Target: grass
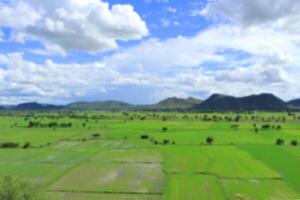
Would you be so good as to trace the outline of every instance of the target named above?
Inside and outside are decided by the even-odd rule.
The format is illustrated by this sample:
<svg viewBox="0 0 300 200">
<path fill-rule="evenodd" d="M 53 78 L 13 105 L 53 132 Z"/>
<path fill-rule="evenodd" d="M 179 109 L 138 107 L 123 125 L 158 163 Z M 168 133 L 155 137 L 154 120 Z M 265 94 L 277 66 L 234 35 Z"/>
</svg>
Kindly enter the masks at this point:
<svg viewBox="0 0 300 200">
<path fill-rule="evenodd" d="M 281 176 L 263 163 L 255 159 L 248 153 L 237 148 L 233 146 L 210 146 L 208 145 L 204 146 L 200 146 L 188 147 L 185 146 L 181 147 L 169 147 L 163 148 L 164 155 L 165 159 L 165 170 L 169 173 L 194 173 L 211 174 L 223 178 L 280 178 Z"/>
<path fill-rule="evenodd" d="M 162 157 L 159 151 L 155 149 L 131 149 L 127 150 L 121 149 L 122 150 L 116 149 L 118 150 L 111 150 L 102 152 L 98 154 L 94 157 L 89 160 L 92 162 L 111 162 L 130 163 L 162 163 L 163 161 Z"/>
<path fill-rule="evenodd" d="M 168 177 L 165 191 L 164 196 L 164 200 L 206 200 L 216 199 L 221 200 L 226 200 L 225 195 L 219 182 L 217 178 L 213 176 L 197 175 L 172 175 Z"/>
<path fill-rule="evenodd" d="M 280 147 L 272 145 L 249 145 L 247 146 L 242 146 L 241 148 L 248 151 L 249 152 L 258 159 L 262 161 L 275 170 L 283 176 L 285 181 L 298 191 L 300 191 L 300 183 L 299 179 L 300 175 L 300 162 L 299 155 L 300 151 L 299 147 L 295 147 L 293 148 L 298 148 L 297 150 L 291 149 L 292 147 Z"/>
<path fill-rule="evenodd" d="M 160 164 L 127 164 L 105 163 L 88 163 L 81 165 L 63 177 L 55 183 L 49 188 L 50 190 L 65 191 L 98 192 L 102 193 L 109 192 L 138 193 L 145 194 L 160 194 L 162 190 L 164 176 L 161 171 L 161 167 Z"/>
<path fill-rule="evenodd" d="M 101 199 L 106 200 L 162 200 L 162 196 L 160 195 L 155 195 L 127 194 L 109 194 L 89 193 L 84 193 L 64 192 L 55 192 L 53 193 L 49 193 L 50 197 L 51 195 L 53 199 L 59 199 L 64 200 L 66 199 L 79 200 L 103 200 Z"/>
<path fill-rule="evenodd" d="M 227 199 L 243 199 L 241 198 L 248 199 L 287 199 L 285 200 L 292 199 L 298 199 L 300 198 L 300 194 L 298 193 L 294 190 L 289 187 L 284 181 L 280 180 L 258 180 L 254 179 L 246 180 L 226 179 L 221 181 L 223 186 L 225 189 L 227 195 Z"/>
</svg>

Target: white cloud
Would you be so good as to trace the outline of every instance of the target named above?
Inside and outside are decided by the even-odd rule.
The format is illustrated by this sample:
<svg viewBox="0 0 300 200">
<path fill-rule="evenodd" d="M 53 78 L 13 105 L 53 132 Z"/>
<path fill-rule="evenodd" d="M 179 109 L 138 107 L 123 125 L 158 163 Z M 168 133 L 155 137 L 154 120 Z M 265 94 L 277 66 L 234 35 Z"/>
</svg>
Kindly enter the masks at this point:
<svg viewBox="0 0 300 200">
<path fill-rule="evenodd" d="M 6 99 L 6 103 L 18 102 L 24 100 L 39 100 L 43 102 L 60 102 L 78 98 L 83 96 L 87 96 L 91 94 L 95 94 L 99 97 L 104 92 L 121 85 L 134 84 L 138 85 L 143 83 L 145 79 L 141 73 L 122 74 L 115 70 L 106 67 L 103 63 L 97 62 L 82 64 L 70 63 L 72 64 L 61 64 L 48 60 L 41 64 L 38 64 L 24 59 L 22 53 L 13 53 L 0 56 L 0 65 L 7 65 L 6 69 L 0 69 L 0 96 L 2 100 Z"/>
<path fill-rule="evenodd" d="M 3 40 L 4 34 L 0 29 L 0 42 Z"/>
<path fill-rule="evenodd" d="M 61 47 L 57 45 L 50 45 L 46 44 L 44 49 L 29 49 L 29 52 L 40 55 L 49 56 L 53 55 L 57 55 L 66 56 L 67 54 L 67 52 Z"/>
<path fill-rule="evenodd" d="M 161 26 L 164 27 L 168 27 L 172 24 L 171 23 L 168 19 L 163 18 L 159 21 L 161 21 Z"/>
<path fill-rule="evenodd" d="M 295 18 L 300 19 L 299 8 L 300 10 L 300 1 L 290 0 L 263 0 L 265 1 L 257 0 L 215 0 L 217 1 L 212 1 L 203 9 L 197 12 L 197 13 L 208 16 L 223 16 L 228 19 L 236 22 L 240 23 L 245 26 L 259 25 L 268 23 L 280 25 L 280 24 L 284 26 L 292 19 L 296 23 Z"/>
<path fill-rule="evenodd" d="M 173 14 L 177 12 L 177 9 L 174 7 L 169 6 L 166 8 L 167 12 L 173 13 Z"/>
<path fill-rule="evenodd" d="M 233 33 L 238 35 L 238 31 L 228 32 L 229 27 L 218 27 L 200 33 L 193 38 L 179 37 L 163 41 L 155 40 L 148 40 L 137 46 L 126 48 L 97 62 L 78 64 L 74 63 L 68 64 L 60 64 L 50 60 L 40 64 L 25 60 L 21 53 L 0 55 L 0 65 L 6 65 L 5 69 L 0 69 L 0 99 L 2 103 L 9 103 L 25 101 L 58 102 L 57 103 L 89 98 L 100 99 L 113 94 L 115 98 L 122 99 L 122 90 L 126 93 L 127 100 L 134 102 L 139 93 L 147 96 L 138 103 L 157 101 L 165 97 L 174 96 L 186 97 L 191 95 L 196 96 L 202 96 L 217 92 L 240 96 L 262 92 L 271 92 L 286 99 L 297 97 L 296 91 L 300 90 L 300 84 L 297 80 L 300 70 L 292 74 L 289 72 L 291 64 L 295 62 L 284 54 L 267 53 L 267 47 L 265 52 L 255 48 L 249 48 L 247 43 L 251 43 L 259 38 L 252 36 L 246 36 L 249 38 L 236 37 Z M 228 49 L 240 50 L 251 53 L 250 57 L 239 60 L 220 53 L 220 49 Z M 210 68 L 206 66 L 206 62 L 216 62 L 215 66 L 222 65 L 227 67 Z M 225 43 L 215 40 L 224 35 Z M 128 85 L 134 86 L 136 94 L 132 90 Z"/>
<path fill-rule="evenodd" d="M 156 74 L 158 82 L 154 79 L 149 81 L 153 85 L 160 85 L 162 91 L 161 95 L 167 94 L 171 96 L 177 95 L 184 96 L 202 94 L 210 94 L 216 92 L 240 96 L 253 93 L 266 92 L 271 92 L 285 99 L 298 97 L 295 91 L 300 90 L 300 84 L 297 80 L 297 77 L 300 73 L 300 60 L 297 55 L 300 53 L 299 45 L 300 41 L 300 36 L 287 33 L 278 32 L 272 29 L 266 30 L 261 27 L 257 27 L 252 29 L 244 29 L 243 27 L 232 25 L 219 25 L 201 32 L 193 37 L 180 37 L 169 39 L 163 41 L 157 40 L 148 40 L 137 46 L 124 49 L 102 60 L 109 66 L 123 72 L 129 72 L 136 71 L 142 64 L 144 73 Z"/>
<path fill-rule="evenodd" d="M 148 30 L 146 24 L 134 10 L 131 5 L 123 5 L 117 4 L 110 7 L 109 4 L 98 0 L 64 0 L 58 1 L 22 0 L 18 0 L 11 4 L 1 6 L 0 11 L 0 26 L 7 26 L 13 28 L 14 32 L 13 38 L 20 41 L 29 40 L 37 40 L 49 47 L 58 46 L 65 51 L 78 50 L 93 52 L 99 52 L 113 49 L 117 47 L 117 41 L 126 41 L 136 39 L 140 39 L 148 34 Z"/>
<path fill-rule="evenodd" d="M 12 4 L 0 4 L 1 5 L 0 10 L 0 26 L 13 27 L 19 29 L 26 28 L 26 27 L 35 25 L 38 20 L 42 18 L 41 13 L 37 12 L 33 7 L 24 1 L 17 1 Z"/>
</svg>

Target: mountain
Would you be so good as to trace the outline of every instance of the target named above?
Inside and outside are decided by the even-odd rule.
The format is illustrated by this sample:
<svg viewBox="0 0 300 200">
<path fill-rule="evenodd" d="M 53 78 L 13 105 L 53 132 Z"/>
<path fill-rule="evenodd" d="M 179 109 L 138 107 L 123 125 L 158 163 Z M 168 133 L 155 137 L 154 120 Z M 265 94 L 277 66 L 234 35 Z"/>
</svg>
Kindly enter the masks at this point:
<svg viewBox="0 0 300 200">
<path fill-rule="evenodd" d="M 254 95 L 243 97 L 236 98 L 238 97 L 236 97 L 219 94 L 214 94 L 211 96 L 205 101 L 200 104 L 195 106 L 194 109 L 200 111 L 256 111 L 254 110 L 261 111 L 282 111 L 287 110 L 288 107 L 286 103 L 282 100 L 272 94 L 264 94 Z"/>
<path fill-rule="evenodd" d="M 287 102 L 290 107 L 293 108 L 300 108 L 300 99 L 294 99 L 296 100 L 292 100 L 288 102 Z"/>
<path fill-rule="evenodd" d="M 214 94 L 204 101 L 191 97 L 185 99 L 174 97 L 165 99 L 155 104 L 149 105 L 134 105 L 119 101 L 106 101 L 84 102 L 76 102 L 68 104 L 64 106 L 60 106 L 49 104 L 42 104 L 34 102 L 24 103 L 14 106 L 10 105 L 8 106 L 0 105 L 0 110 L 16 110 L 21 111 L 60 110 L 64 109 L 73 110 L 124 110 L 147 111 L 194 111 L 205 112 L 232 111 L 236 112 L 247 111 L 279 111 L 296 110 L 300 109 L 300 99 L 293 100 L 288 102 L 285 102 L 272 94 L 263 93 L 258 95 L 252 95 L 244 97 L 237 97 L 219 94 Z"/>
<path fill-rule="evenodd" d="M 70 109 L 83 110 L 117 110 L 128 109 L 134 107 L 132 104 L 127 103 L 119 101 L 105 101 L 101 102 L 100 101 L 96 102 L 76 102 L 66 105 L 66 108 Z"/>
<path fill-rule="evenodd" d="M 59 110 L 64 109 L 64 106 L 60 106 L 48 104 L 41 104 L 34 102 L 27 102 L 29 103 L 25 103 L 19 104 L 13 108 L 12 108 L 13 110 L 26 111 L 45 110 Z"/>
<path fill-rule="evenodd" d="M 168 98 L 159 102 L 156 104 L 151 105 L 143 106 L 143 109 L 147 110 L 180 110 L 192 108 L 192 107 L 201 103 L 202 101 L 198 99 L 191 97 L 190 97 L 186 99 L 174 97 L 170 98 Z"/>
</svg>

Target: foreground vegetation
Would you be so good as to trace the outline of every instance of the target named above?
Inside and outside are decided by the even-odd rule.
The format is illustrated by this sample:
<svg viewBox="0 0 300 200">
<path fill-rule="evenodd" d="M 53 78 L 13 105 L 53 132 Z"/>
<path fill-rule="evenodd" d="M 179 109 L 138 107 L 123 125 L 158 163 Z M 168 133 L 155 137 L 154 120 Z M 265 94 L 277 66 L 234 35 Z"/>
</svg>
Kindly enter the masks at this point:
<svg viewBox="0 0 300 200">
<path fill-rule="evenodd" d="M 1 183 L 6 183 L 9 179 L 12 183 L 20 179 L 29 183 L 24 190 L 32 190 L 36 184 L 44 191 L 43 195 L 53 199 L 81 199 L 92 200 L 97 199 L 114 200 L 118 199 L 139 200 L 176 200 L 223 199 L 300 199 L 300 138 L 300 113 L 210 113 L 206 114 L 188 113 L 140 113 L 118 112 L 68 112 L 16 112 L 0 113 L 0 167 Z M 0 192 L 5 193 L 5 188 L 2 184 Z"/>
</svg>

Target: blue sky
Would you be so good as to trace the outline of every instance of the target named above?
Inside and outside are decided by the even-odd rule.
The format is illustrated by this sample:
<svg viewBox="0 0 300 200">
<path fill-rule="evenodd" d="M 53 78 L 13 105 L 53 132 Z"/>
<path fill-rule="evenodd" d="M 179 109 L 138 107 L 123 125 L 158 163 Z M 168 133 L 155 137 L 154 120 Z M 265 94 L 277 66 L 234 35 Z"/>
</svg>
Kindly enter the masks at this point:
<svg viewBox="0 0 300 200">
<path fill-rule="evenodd" d="M 187 1 L 171 0 L 65 0 L 58 1 L 17 0 L 0 2 L 0 104 L 18 103 L 28 101 L 38 101 L 44 103 L 56 103 L 61 104 L 75 101 L 120 100 L 138 104 L 153 103 L 167 97 L 176 96 L 184 98 L 191 96 L 203 99 L 214 93 L 224 93 L 229 95 L 242 96 L 256 93 L 271 92 L 286 100 L 299 97 L 300 85 L 296 79 L 299 74 L 300 32 L 299 24 L 300 16 L 297 11 L 300 4 L 292 0 L 266 0 L 265 5 L 258 0 L 249 1 L 237 0 L 191 0 Z"/>
</svg>

